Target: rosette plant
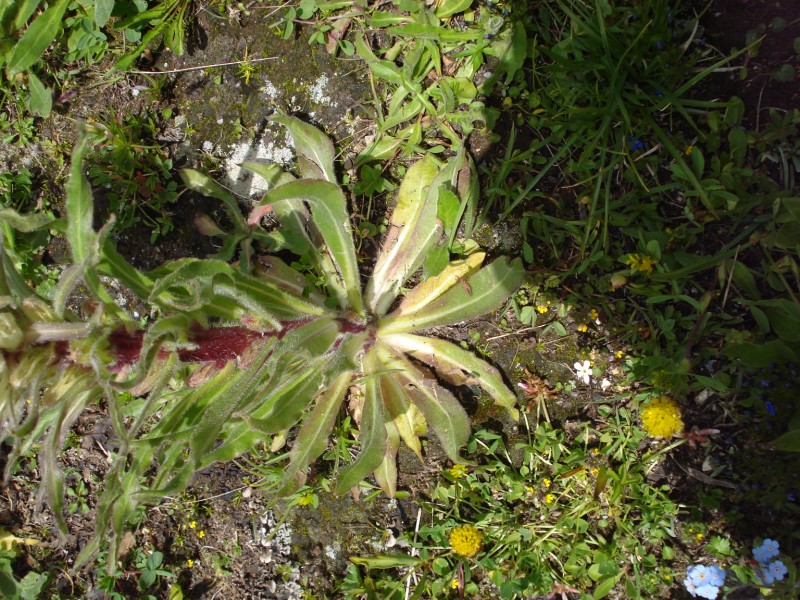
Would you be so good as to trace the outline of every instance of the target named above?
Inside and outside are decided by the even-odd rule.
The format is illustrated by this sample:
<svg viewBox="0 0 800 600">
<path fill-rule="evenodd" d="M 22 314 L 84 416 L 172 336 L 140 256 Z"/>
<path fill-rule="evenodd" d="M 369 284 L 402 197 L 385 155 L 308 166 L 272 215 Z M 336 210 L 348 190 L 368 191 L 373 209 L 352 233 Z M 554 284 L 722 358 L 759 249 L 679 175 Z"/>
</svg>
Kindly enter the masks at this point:
<svg viewBox="0 0 800 600">
<path fill-rule="evenodd" d="M 97 534 L 78 559 L 86 561 L 106 538 L 110 543 L 109 561 L 114 562 L 120 538 L 136 508 L 182 491 L 198 469 L 245 454 L 273 435 L 293 439 L 279 494 L 290 494 L 305 483 L 307 468 L 324 450 L 348 394 L 358 425 L 359 453 L 336 475 L 336 492 L 346 491 L 371 474 L 390 496 L 396 491 L 396 455 L 401 440 L 423 458 L 420 437 L 430 429 L 454 462 L 470 431 L 469 417 L 446 385 L 451 382 L 477 384 L 498 404 L 516 416 L 515 398 L 496 369 L 459 346 L 419 332 L 470 320 L 502 307 L 523 280 L 521 261 L 500 258 L 484 266 L 481 251 L 446 264 L 410 289 L 405 288 L 429 256 L 448 256 L 458 228 L 469 215 L 477 192 L 473 165 L 462 152 L 441 166 L 428 157 L 408 168 L 371 274 L 363 286 L 346 199 L 335 178 L 333 145 L 320 131 L 294 118 L 281 115 L 272 119 L 288 128 L 295 141 L 299 178 L 274 166 L 246 164 L 273 185 L 245 219 L 237 202 L 222 186 L 195 170 L 181 173 L 188 188 L 223 201 L 233 226 L 227 233 L 207 217 L 199 219 L 203 231 L 224 238 L 218 257 L 177 259 L 145 274 L 127 263 L 108 240 L 109 225 L 93 231 L 91 193 L 80 169 L 86 141 L 77 143 L 67 193 L 65 222 L 4 211 L 0 216 L 7 223 L 0 282 L 0 438 L 14 447 L 6 468 L 6 481 L 16 458 L 38 445 L 44 492 L 63 530 L 63 478 L 57 461 L 66 433 L 89 404 L 105 401 L 115 433 L 109 444 L 111 461 L 97 505 Z M 70 245 L 73 264 L 64 270 L 51 303 L 37 297 L 14 269 L 13 228 L 60 227 Z M 112 300 L 105 277 L 114 277 L 151 306 L 153 317 L 144 328 Z M 82 296 L 82 311 L 68 310 Z M 297 257 L 292 266 L 282 258 Z"/>
</svg>

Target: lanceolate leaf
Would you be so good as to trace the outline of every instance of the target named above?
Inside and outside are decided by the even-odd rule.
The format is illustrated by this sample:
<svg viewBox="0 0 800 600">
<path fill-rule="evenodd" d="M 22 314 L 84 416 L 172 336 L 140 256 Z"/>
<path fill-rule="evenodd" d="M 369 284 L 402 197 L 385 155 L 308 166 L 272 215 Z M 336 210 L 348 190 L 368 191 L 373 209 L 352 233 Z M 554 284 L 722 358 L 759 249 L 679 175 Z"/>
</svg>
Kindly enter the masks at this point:
<svg viewBox="0 0 800 600">
<path fill-rule="evenodd" d="M 462 280 L 470 276 L 479 269 L 486 254 L 478 251 L 463 260 L 449 265 L 439 274 L 424 280 L 405 296 L 397 310 L 391 314 L 398 316 L 422 310 L 429 304 L 434 301 Z"/>
<path fill-rule="evenodd" d="M 494 367 L 472 354 L 447 341 L 433 338 L 410 334 L 396 334 L 380 338 L 381 341 L 398 350 L 402 351 L 427 364 L 435 370 L 444 368 L 451 369 L 460 369 L 475 377 L 481 387 L 492 397 L 495 402 L 508 410 L 513 418 L 518 418 L 519 414 L 516 408 L 516 398 L 503 381 L 499 371 Z"/>
<path fill-rule="evenodd" d="M 267 182 L 270 189 L 297 179 L 294 175 L 284 170 L 280 164 L 268 163 L 260 163 L 249 161 L 241 163 L 241 167 L 251 171 L 262 178 Z M 318 179 L 323 178 L 318 176 L 313 178 Z"/>
<path fill-rule="evenodd" d="M 248 219 L 251 224 L 257 223 L 263 214 L 270 210 L 270 205 L 284 203 L 301 205 L 306 201 L 310 206 L 314 221 L 323 237 L 326 252 L 333 262 L 334 272 L 327 273 L 333 291 L 343 309 L 349 309 L 359 314 L 363 313 L 360 279 L 350 223 L 344 194 L 337 185 L 324 180 L 298 180 L 277 187 L 267 193 L 259 206 L 252 211 Z"/>
<path fill-rule="evenodd" d="M 204 457 L 215 445 L 224 427 L 242 404 L 246 404 L 254 396 L 256 391 L 276 382 L 280 375 L 275 375 L 275 362 L 269 359 L 274 349 L 275 339 L 271 338 L 263 341 L 250 367 L 237 373 L 232 379 L 232 384 L 227 387 L 210 402 L 206 403 L 203 409 L 200 421 L 194 429 L 190 444 L 195 463 L 198 467 Z"/>
<path fill-rule="evenodd" d="M 8 253 L 2 241 L 3 235 L 0 231 L 0 296 L 9 296 L 19 303 L 26 298 L 35 294 L 26 281 L 19 273 L 16 269 L 13 258 Z"/>
<path fill-rule="evenodd" d="M 85 134 L 81 132 L 73 149 L 70 176 L 66 185 L 66 208 L 68 216 L 66 235 L 75 265 L 82 265 L 88 256 L 96 235 L 92 228 L 93 214 L 93 203 L 89 183 L 83 173 L 83 156 L 86 151 L 88 142 Z"/>
<path fill-rule="evenodd" d="M 97 268 L 106 274 L 116 278 L 122 283 L 133 291 L 139 298 L 144 299 L 148 298 L 152 290 L 153 284 L 152 280 L 130 264 L 116 249 L 109 240 L 105 239 L 102 245 L 100 261 Z"/>
<path fill-rule="evenodd" d="M 37 17 L 31 24 L 17 43 L 6 66 L 7 74 L 12 76 L 27 69 L 35 63 L 55 38 L 62 25 L 62 17 L 71 0 L 57 0 L 53 5 Z"/>
<path fill-rule="evenodd" d="M 382 461 L 378 468 L 374 471 L 374 476 L 378 484 L 384 492 L 390 498 L 394 498 L 396 492 L 397 472 L 397 454 L 400 442 L 400 435 L 393 422 L 387 421 L 385 424 L 387 433 L 386 450 Z"/>
<path fill-rule="evenodd" d="M 188 312 L 201 312 L 207 315 L 214 315 L 214 305 L 219 303 L 220 298 L 228 298 L 230 303 L 242 307 L 252 314 L 267 321 L 276 329 L 280 329 L 279 320 L 283 320 L 324 315 L 327 309 L 306 299 L 258 278 L 241 273 L 225 262 L 208 259 L 183 259 L 166 266 L 172 272 L 159 273 L 150 295 L 150 301 L 169 310 Z M 227 316 L 223 313 L 217 316 Z"/>
<path fill-rule="evenodd" d="M 312 289 L 308 280 L 300 273 L 288 265 L 278 257 L 270 256 L 259 256 L 258 261 L 262 267 L 256 269 L 255 277 L 287 291 L 297 296 L 306 297 L 311 301 L 320 305 L 324 305 L 324 297 L 318 292 Z"/>
<path fill-rule="evenodd" d="M 452 245 L 459 226 L 463 220 L 465 238 L 471 237 L 475 221 L 475 215 L 479 192 L 478 180 L 473 161 L 462 146 L 457 155 L 449 160 L 431 186 L 436 190 L 443 189 L 456 195 L 458 203 L 458 211 L 445 221 L 440 207 L 438 214 L 443 221 L 443 226 L 449 238 L 448 246 Z"/>
<path fill-rule="evenodd" d="M 340 494 L 355 486 L 368 475 L 377 469 L 384 459 L 387 447 L 387 435 L 384 412 L 384 405 L 377 373 L 381 367 L 374 349 L 363 356 L 362 369 L 366 378 L 363 385 L 364 393 L 364 402 L 361 420 L 359 424 L 359 438 L 361 450 L 354 462 L 341 470 L 337 478 L 336 493 Z"/>
<path fill-rule="evenodd" d="M 390 220 L 389 228 L 372 274 L 365 291 L 365 299 L 369 310 L 375 314 L 384 314 L 398 294 L 403 282 L 421 266 L 427 251 L 441 234 L 441 229 L 436 220 L 437 207 L 435 200 L 429 197 L 432 182 L 439 170 L 433 160 L 427 156 L 409 168 L 400 187 L 397 204 Z"/>
<path fill-rule="evenodd" d="M 397 378 L 390 375 L 381 377 L 381 391 L 388 414 L 387 427 L 390 423 L 394 426 L 404 442 L 417 456 L 422 462 L 422 447 L 418 435 L 424 435 L 426 431 L 424 417 L 409 397 L 405 389 L 399 382 Z"/>
<path fill-rule="evenodd" d="M 463 407 L 453 395 L 433 380 L 425 378 L 413 364 L 405 358 L 385 348 L 380 349 L 382 361 L 391 368 L 403 369 L 397 376 L 404 386 L 409 397 L 424 415 L 429 426 L 435 433 L 449 458 L 455 462 L 468 462 L 459 456 L 459 451 L 467 442 L 471 429 L 469 417 Z"/>
<path fill-rule="evenodd" d="M 28 82 L 30 94 L 30 111 L 44 117 L 48 117 L 52 109 L 52 90 L 46 87 L 35 74 L 28 72 Z"/>
<path fill-rule="evenodd" d="M 286 468 L 282 485 L 279 487 L 278 495 L 289 495 L 304 485 L 306 478 L 306 470 L 310 463 L 323 453 L 327 447 L 328 439 L 343 400 L 350 384 L 351 377 L 350 373 L 341 373 L 332 383 L 318 398 L 314 407 L 305 420 L 290 452 L 290 461 Z"/>
<path fill-rule="evenodd" d="M 223 202 L 226 208 L 228 214 L 232 219 L 234 226 L 237 230 L 246 230 L 248 227 L 247 223 L 243 216 L 237 200 L 232 194 L 221 185 L 207 175 L 193 169 L 185 168 L 180 171 L 180 175 L 186 187 L 209 197 L 215 198 Z"/>
<path fill-rule="evenodd" d="M 273 115 L 270 120 L 283 125 L 288 129 L 294 141 L 301 174 L 305 179 L 324 179 L 335 184 L 336 179 L 333 161 L 335 153 L 333 144 L 328 136 L 315 127 L 294 117 L 283 115 Z"/>
<path fill-rule="evenodd" d="M 379 336 L 395 333 L 408 332 L 430 327 L 448 325 L 472 319 L 486 314 L 500 307 L 521 284 L 524 276 L 524 270 L 520 258 L 510 262 L 504 256 L 480 270 L 468 279 L 451 288 L 437 299 L 427 304 L 423 310 L 405 314 L 392 313 L 379 321 Z"/>
</svg>

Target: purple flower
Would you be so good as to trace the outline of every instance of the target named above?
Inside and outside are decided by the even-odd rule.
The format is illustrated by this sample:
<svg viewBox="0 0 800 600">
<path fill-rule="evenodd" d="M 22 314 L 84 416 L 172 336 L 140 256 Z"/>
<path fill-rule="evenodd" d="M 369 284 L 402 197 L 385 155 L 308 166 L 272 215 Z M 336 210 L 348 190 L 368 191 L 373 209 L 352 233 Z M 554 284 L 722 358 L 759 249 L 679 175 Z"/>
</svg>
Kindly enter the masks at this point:
<svg viewBox="0 0 800 600">
<path fill-rule="evenodd" d="M 761 545 L 753 549 L 753 554 L 756 560 L 763 565 L 765 565 L 773 558 L 777 557 L 779 553 L 779 543 L 773 539 L 767 538 L 763 540 Z"/>
</svg>

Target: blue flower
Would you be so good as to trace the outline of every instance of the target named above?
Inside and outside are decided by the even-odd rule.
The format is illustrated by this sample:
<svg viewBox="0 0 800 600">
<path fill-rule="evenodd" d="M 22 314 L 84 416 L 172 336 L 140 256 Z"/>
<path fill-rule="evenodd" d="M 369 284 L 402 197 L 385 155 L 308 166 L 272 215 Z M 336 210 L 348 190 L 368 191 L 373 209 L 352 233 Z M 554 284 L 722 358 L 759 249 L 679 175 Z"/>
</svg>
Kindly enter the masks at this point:
<svg viewBox="0 0 800 600">
<path fill-rule="evenodd" d="M 708 567 L 709 580 L 709 584 L 713 586 L 720 587 L 724 584 L 725 578 L 725 571 L 721 568 L 717 566 L 713 565 Z"/>
<path fill-rule="evenodd" d="M 630 135 L 628 140 L 630 151 L 642 150 L 644 149 L 644 145 L 641 138 L 636 138 L 632 135 Z"/>
<path fill-rule="evenodd" d="M 782 581 L 787 573 L 788 569 L 781 560 L 776 560 L 769 564 L 766 568 L 768 575 L 775 581 Z"/>
<path fill-rule="evenodd" d="M 753 554 L 756 560 L 763 565 L 765 565 L 773 558 L 777 557 L 779 553 L 779 543 L 773 539 L 767 538 L 763 540 L 761 545 L 753 549 Z"/>
<path fill-rule="evenodd" d="M 687 577 L 683 582 L 685 587 L 693 597 L 698 596 L 712 600 L 716 599 L 719 591 L 719 587 L 723 585 L 725 577 L 724 570 L 716 566 L 695 565 L 687 568 Z"/>
<path fill-rule="evenodd" d="M 719 588 L 715 586 L 709 585 L 705 585 L 703 586 L 697 587 L 696 592 L 698 596 L 705 598 L 709 600 L 715 600 L 717 597 L 719 592 Z"/>
<path fill-rule="evenodd" d="M 776 409 L 774 403 L 769 400 L 765 402 L 765 407 L 768 413 L 772 416 L 776 416 Z"/>
</svg>

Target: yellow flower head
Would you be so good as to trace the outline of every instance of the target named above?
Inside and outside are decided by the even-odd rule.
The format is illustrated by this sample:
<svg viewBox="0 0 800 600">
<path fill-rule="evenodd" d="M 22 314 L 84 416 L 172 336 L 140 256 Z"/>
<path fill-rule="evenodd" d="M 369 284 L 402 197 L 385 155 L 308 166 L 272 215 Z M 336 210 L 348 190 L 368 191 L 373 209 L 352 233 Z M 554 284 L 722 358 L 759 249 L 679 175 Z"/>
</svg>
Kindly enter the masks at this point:
<svg viewBox="0 0 800 600">
<path fill-rule="evenodd" d="M 547 478 L 543 478 L 542 483 L 543 481 L 543 485 L 547 488 L 549 488 L 551 484 L 551 480 Z"/>
<path fill-rule="evenodd" d="M 652 274 L 653 270 L 653 266 L 657 261 L 652 257 L 646 255 L 642 256 L 637 253 L 635 254 L 630 254 L 625 262 L 629 266 L 635 271 L 639 271 L 648 274 Z"/>
<path fill-rule="evenodd" d="M 548 307 L 544 305 L 537 305 L 536 308 L 537 312 L 541 313 L 539 314 L 544 314 L 548 312 Z"/>
<path fill-rule="evenodd" d="M 582 332 L 586 332 L 588 331 L 588 327 L 586 324 L 582 324 L 577 326 L 577 331 Z"/>
<path fill-rule="evenodd" d="M 555 495 L 551 493 L 547 493 L 545 497 L 545 502 L 548 504 L 552 504 L 555 500 Z"/>
<path fill-rule="evenodd" d="M 644 429 L 650 436 L 668 438 L 674 435 L 682 433 L 684 427 L 679 406 L 674 400 L 667 396 L 661 396 L 648 402 L 641 411 L 641 417 Z"/>
<path fill-rule="evenodd" d="M 459 584 L 457 579 L 453 579 L 450 585 L 451 589 L 455 589 L 454 590 L 459 588 Z"/>
<path fill-rule="evenodd" d="M 482 548 L 483 534 L 475 527 L 471 525 L 462 525 L 452 529 L 449 536 L 450 546 L 455 553 L 468 558 L 474 557 Z"/>
<path fill-rule="evenodd" d="M 468 473 L 467 469 L 464 465 L 460 464 L 456 464 L 448 470 L 449 473 L 453 479 L 460 479 L 465 477 Z"/>
</svg>

